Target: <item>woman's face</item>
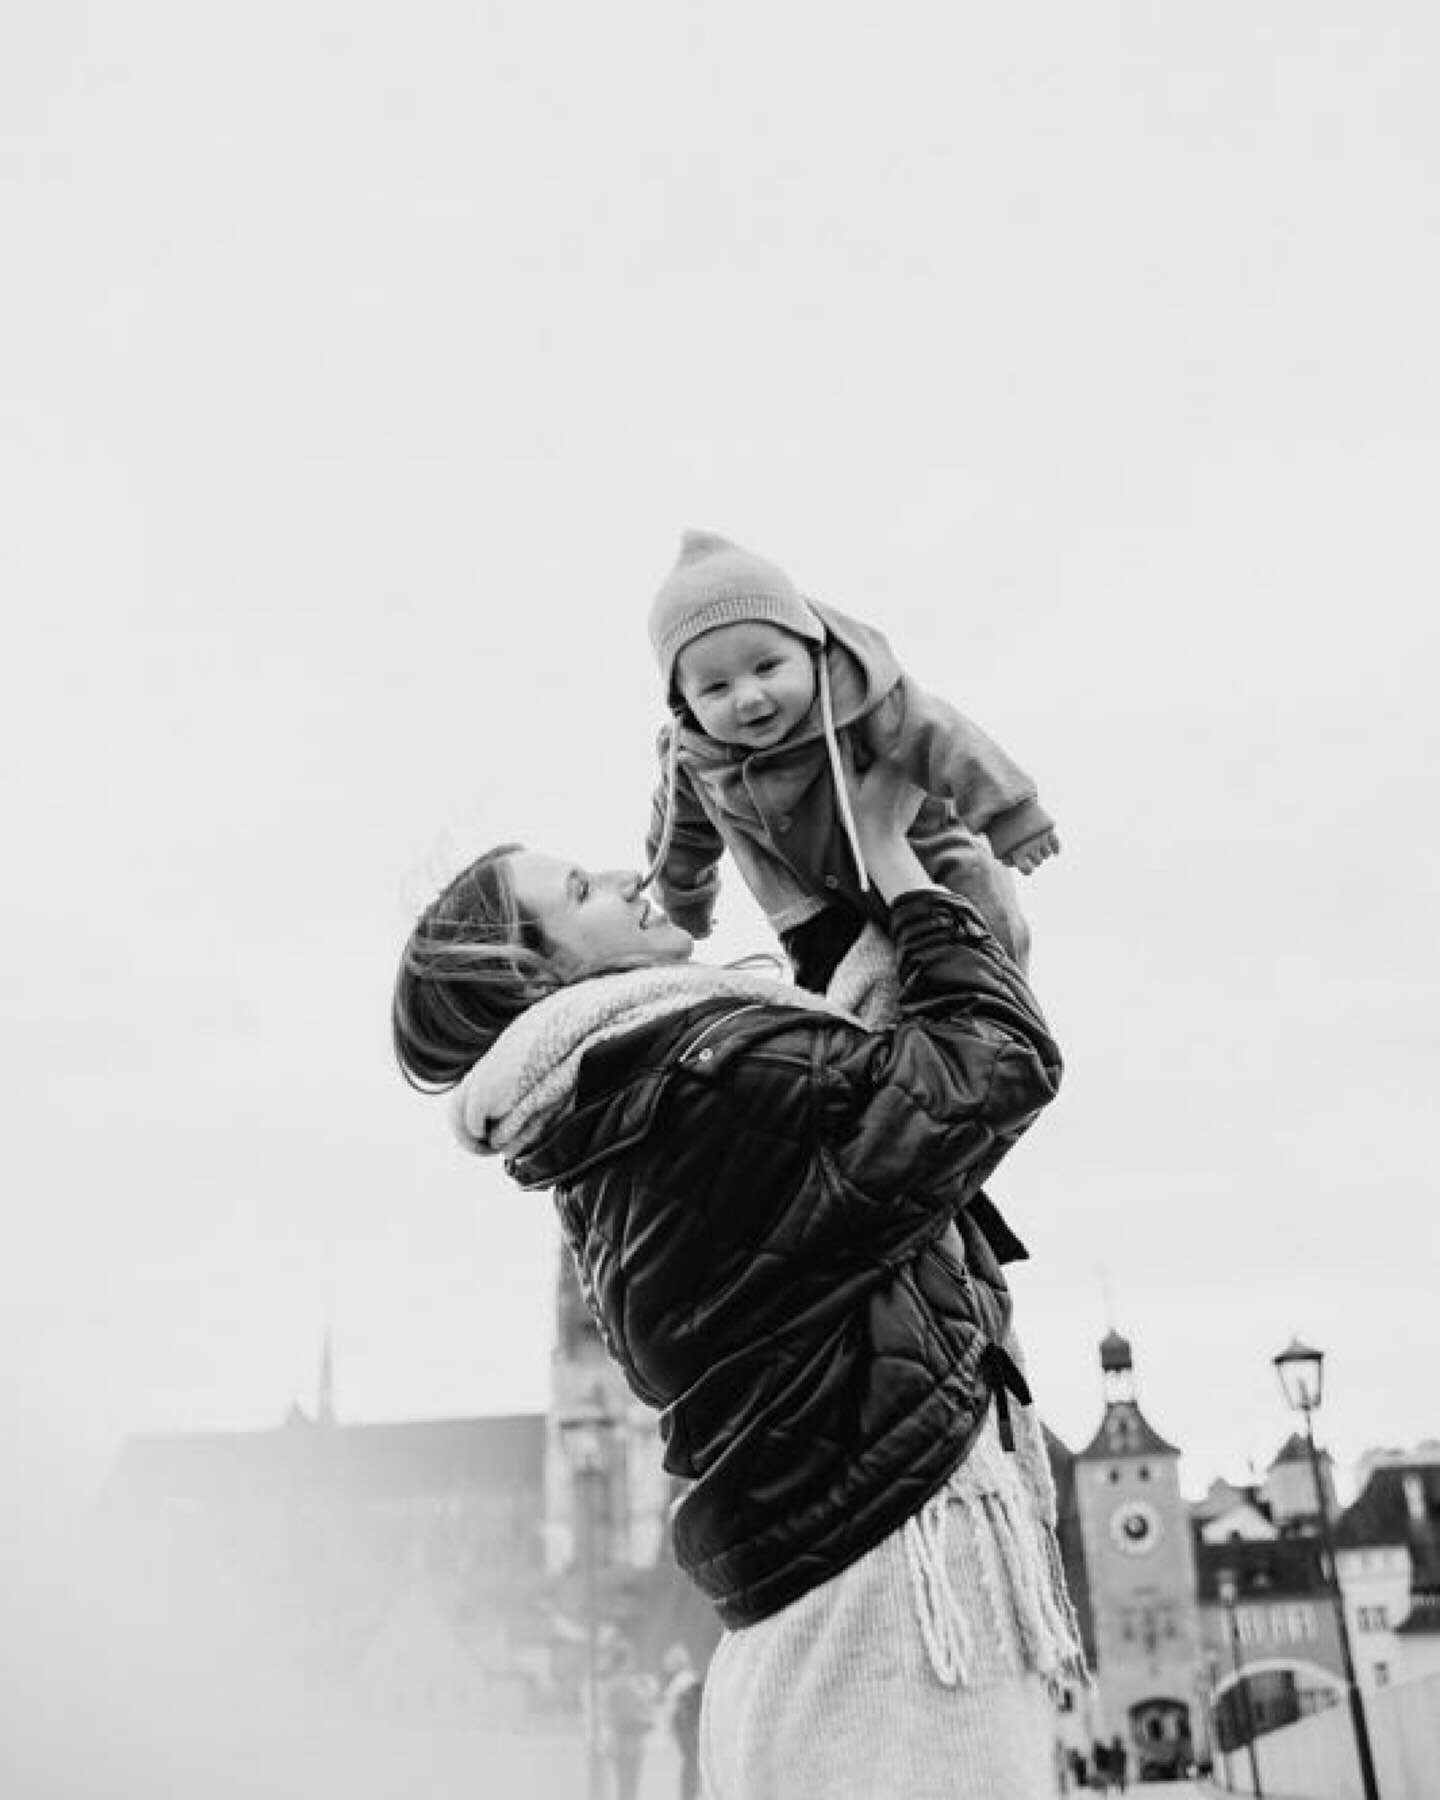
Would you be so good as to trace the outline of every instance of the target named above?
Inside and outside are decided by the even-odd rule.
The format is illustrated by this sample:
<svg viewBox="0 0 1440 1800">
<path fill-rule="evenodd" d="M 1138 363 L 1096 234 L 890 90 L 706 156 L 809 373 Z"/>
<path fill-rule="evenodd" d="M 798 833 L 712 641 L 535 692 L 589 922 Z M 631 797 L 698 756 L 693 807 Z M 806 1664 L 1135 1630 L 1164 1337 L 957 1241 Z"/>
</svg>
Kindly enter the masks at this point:
<svg viewBox="0 0 1440 1800">
<path fill-rule="evenodd" d="M 513 854 L 508 865 L 515 896 L 522 910 L 536 922 L 550 945 L 557 971 L 566 982 L 594 973 L 684 961 L 693 953 L 693 939 L 641 893 L 639 875 L 632 871 L 592 872 L 565 859 L 526 849 Z"/>
</svg>

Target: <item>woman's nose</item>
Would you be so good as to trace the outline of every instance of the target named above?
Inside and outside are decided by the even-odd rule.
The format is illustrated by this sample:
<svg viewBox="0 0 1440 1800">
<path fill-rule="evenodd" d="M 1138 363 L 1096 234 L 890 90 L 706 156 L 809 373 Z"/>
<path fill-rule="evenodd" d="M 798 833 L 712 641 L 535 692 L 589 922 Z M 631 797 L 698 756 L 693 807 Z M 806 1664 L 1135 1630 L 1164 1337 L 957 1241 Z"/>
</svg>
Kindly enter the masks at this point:
<svg viewBox="0 0 1440 1800">
<path fill-rule="evenodd" d="M 631 870 L 610 871 L 606 878 L 626 900 L 632 900 L 641 892 L 642 878 L 638 872 Z"/>
</svg>

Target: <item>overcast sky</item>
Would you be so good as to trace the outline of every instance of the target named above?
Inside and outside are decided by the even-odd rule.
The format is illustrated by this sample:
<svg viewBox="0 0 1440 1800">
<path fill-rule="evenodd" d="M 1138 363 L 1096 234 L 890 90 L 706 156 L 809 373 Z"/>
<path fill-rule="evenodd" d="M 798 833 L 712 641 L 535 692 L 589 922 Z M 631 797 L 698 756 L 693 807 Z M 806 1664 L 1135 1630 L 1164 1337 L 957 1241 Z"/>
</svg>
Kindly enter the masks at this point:
<svg viewBox="0 0 1440 1800">
<path fill-rule="evenodd" d="M 1440 400 L 1440 18 L 1430 3 L 956 6 L 371 2 L 57 4 L 11 11 L 0 47 L 0 506 L 4 507 L 7 841 L 0 1425 L 31 1470 L 100 1470 L 126 1432 L 267 1426 L 312 1396 L 323 1333 L 333 1329 L 339 1411 L 354 1421 L 536 1409 L 546 1398 L 556 1237 L 546 1203 L 453 1146 L 442 1109 L 405 1089 L 390 1061 L 386 1007 L 398 950 L 413 914 L 468 853 L 507 837 L 610 864 L 639 857 L 659 707 L 644 612 L 686 525 L 715 528 L 782 562 L 809 593 L 879 623 L 915 676 L 982 722 L 1038 779 L 1066 848 L 1028 884 L 1036 986 L 1069 1055 L 1065 1094 L 993 1185 L 1035 1253 L 1016 1286 L 1042 1410 L 1072 1444 L 1098 1423 L 1097 1340 L 1112 1319 L 1132 1337 L 1146 1412 L 1184 1450 L 1187 1488 L 1267 1462 L 1290 1427 L 1268 1360 L 1296 1331 L 1331 1352 L 1323 1432 L 1341 1457 L 1439 1434 L 1435 1117 L 1440 1056 L 1436 518 Z M 730 874 L 714 955 L 765 947 L 764 924 Z"/>
</svg>

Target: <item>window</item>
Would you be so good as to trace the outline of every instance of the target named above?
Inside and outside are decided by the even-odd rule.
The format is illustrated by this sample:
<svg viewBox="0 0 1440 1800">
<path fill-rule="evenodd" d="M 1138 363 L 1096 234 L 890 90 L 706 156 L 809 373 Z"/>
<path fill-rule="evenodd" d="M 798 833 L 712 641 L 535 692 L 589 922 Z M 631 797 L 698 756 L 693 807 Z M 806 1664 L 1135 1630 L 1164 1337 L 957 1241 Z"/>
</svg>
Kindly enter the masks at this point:
<svg viewBox="0 0 1440 1800">
<path fill-rule="evenodd" d="M 1148 1465 L 1140 1465 L 1138 1469 L 1138 1476 L 1140 1480 L 1148 1482 L 1151 1478 L 1150 1470 Z"/>
<path fill-rule="evenodd" d="M 1241 1644 L 1250 1647 L 1257 1645 L 1263 1639 L 1263 1629 L 1260 1618 L 1251 1609 L 1241 1608 L 1236 1610 L 1235 1616 L 1236 1634 Z"/>
<path fill-rule="evenodd" d="M 1385 1662 L 1377 1662 L 1374 1667 L 1375 1681 L 1377 1688 L 1387 1686 L 1390 1679 L 1389 1665 Z"/>
<path fill-rule="evenodd" d="M 1357 1627 L 1362 1632 L 1376 1632 L 1388 1630 L 1388 1616 L 1386 1608 L 1382 1605 L 1364 1605 L 1357 1608 Z"/>
</svg>

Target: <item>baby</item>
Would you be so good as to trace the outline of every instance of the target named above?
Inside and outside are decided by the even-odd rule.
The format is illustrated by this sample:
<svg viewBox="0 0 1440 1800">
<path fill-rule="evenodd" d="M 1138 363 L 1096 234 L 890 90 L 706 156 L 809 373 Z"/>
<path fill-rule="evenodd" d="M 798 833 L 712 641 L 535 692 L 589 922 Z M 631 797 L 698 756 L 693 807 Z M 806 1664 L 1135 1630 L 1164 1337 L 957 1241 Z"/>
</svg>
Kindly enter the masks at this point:
<svg viewBox="0 0 1440 1800">
<path fill-rule="evenodd" d="M 1053 822 L 1038 802 L 1035 784 L 991 738 L 944 701 L 925 692 L 901 669 L 882 634 L 802 595 L 784 570 L 715 534 L 692 531 L 684 535 L 679 559 L 652 603 L 648 626 L 673 720 L 660 734 L 664 774 L 654 799 L 646 855 L 669 917 L 699 938 L 711 930 L 721 854 L 727 849 L 790 955 L 799 983 L 819 990 L 869 918 L 885 921 L 885 907 L 869 884 L 852 819 L 846 775 L 880 757 L 896 764 L 926 795 L 909 836 L 931 878 L 976 903 L 1005 947 L 1024 965 L 1029 939 L 1004 865 L 1028 874 L 1060 849 Z"/>
</svg>

